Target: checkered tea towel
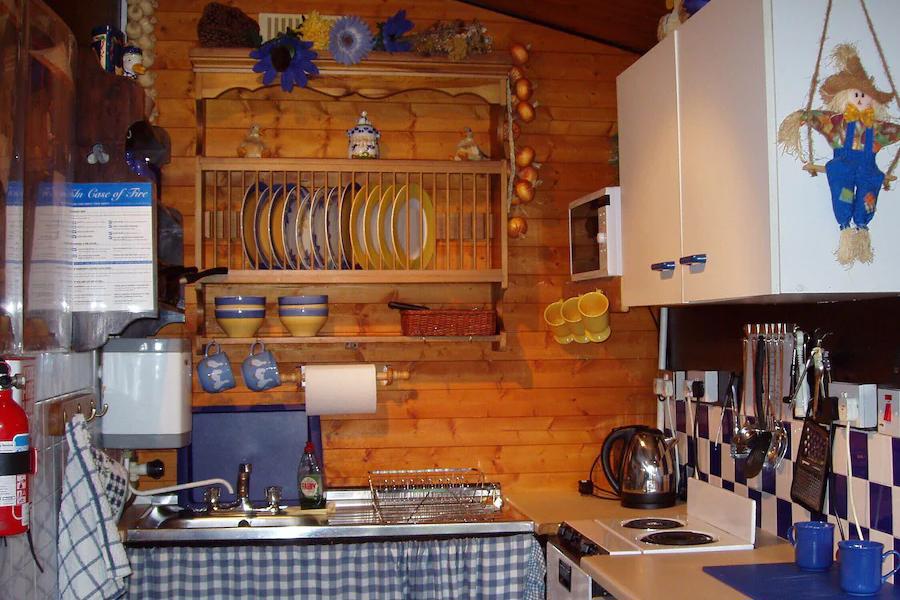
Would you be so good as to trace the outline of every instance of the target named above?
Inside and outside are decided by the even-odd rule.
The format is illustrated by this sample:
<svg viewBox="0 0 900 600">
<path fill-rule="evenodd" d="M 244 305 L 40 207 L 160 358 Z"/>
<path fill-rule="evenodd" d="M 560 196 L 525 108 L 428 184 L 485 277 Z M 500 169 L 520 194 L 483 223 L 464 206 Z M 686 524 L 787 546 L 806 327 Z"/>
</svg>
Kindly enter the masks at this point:
<svg viewBox="0 0 900 600">
<path fill-rule="evenodd" d="M 89 435 L 82 415 L 76 415 L 65 425 L 68 448 L 58 526 L 59 540 L 58 544 L 59 586 L 61 600 L 109 600 L 122 597 L 128 588 L 125 579 L 131 574 L 131 568 L 116 526 L 116 515 L 105 492 L 106 487 L 93 454 Z"/>
</svg>

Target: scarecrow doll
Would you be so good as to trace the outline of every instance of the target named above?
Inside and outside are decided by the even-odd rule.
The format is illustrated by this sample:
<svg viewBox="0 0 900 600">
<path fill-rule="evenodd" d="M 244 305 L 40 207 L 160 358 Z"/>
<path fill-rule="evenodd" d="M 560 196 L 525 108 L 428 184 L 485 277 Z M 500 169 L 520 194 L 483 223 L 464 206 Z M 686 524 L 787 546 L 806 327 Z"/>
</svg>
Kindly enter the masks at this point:
<svg viewBox="0 0 900 600">
<path fill-rule="evenodd" d="M 805 125 L 820 133 L 833 148 L 833 157 L 824 167 L 831 193 L 833 211 L 841 232 L 839 246 L 836 255 L 839 264 L 850 267 L 855 260 L 864 263 L 871 263 L 874 257 L 868 227 L 875 214 L 879 191 L 885 180 L 885 176 L 876 163 L 875 157 L 879 150 L 900 140 L 900 124 L 890 121 L 886 106 L 893 98 L 894 94 L 878 90 L 862 65 L 855 47 L 849 44 L 840 44 L 833 50 L 833 60 L 838 70 L 824 81 L 819 89 L 825 110 L 800 110 L 788 115 L 779 127 L 778 142 L 785 152 L 803 159 L 801 144 L 800 128 Z M 810 142 L 809 162 L 803 169 L 814 171 L 820 169 L 810 163 L 813 161 Z"/>
</svg>

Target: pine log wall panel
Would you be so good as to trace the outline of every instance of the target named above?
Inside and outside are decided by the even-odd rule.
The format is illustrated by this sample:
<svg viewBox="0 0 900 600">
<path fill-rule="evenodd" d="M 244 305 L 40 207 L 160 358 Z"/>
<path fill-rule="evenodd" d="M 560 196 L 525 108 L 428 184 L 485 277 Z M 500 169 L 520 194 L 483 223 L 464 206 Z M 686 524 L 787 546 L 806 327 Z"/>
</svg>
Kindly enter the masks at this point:
<svg viewBox="0 0 900 600">
<path fill-rule="evenodd" d="M 510 285 L 505 296 L 504 321 L 509 337 L 508 351 L 495 353 L 488 344 L 364 344 L 352 351 L 339 346 L 275 347 L 280 362 L 386 362 L 412 372 L 412 380 L 379 390 L 376 414 L 322 418 L 326 468 L 330 485 L 363 484 L 370 469 L 477 466 L 502 483 L 570 486 L 585 475 L 609 429 L 624 424 L 656 421 L 651 382 L 656 370 L 657 332 L 651 315 L 645 308 L 611 315 L 612 336 L 606 343 L 560 346 L 553 341 L 541 317 L 545 305 L 559 298 L 568 279 L 566 208 L 569 201 L 615 181 L 615 171 L 608 163 L 610 148 L 608 134 L 615 120 L 615 77 L 636 59 L 635 55 L 448 0 L 331 2 L 243 1 L 230 2 L 255 17 L 259 11 L 288 12 L 319 10 L 322 14 L 358 14 L 371 25 L 404 7 L 420 31 L 437 19 L 479 19 L 486 24 L 499 51 L 518 41 L 534 44 L 528 70 L 536 86 L 537 120 L 523 126 L 519 143 L 533 146 L 543 167 L 536 200 L 527 207 L 529 235 L 509 242 Z M 385 158 L 450 159 L 464 127 L 472 127 L 479 142 L 487 147 L 489 110 L 477 97 L 450 98 L 435 92 L 411 91 L 380 102 L 354 96 L 338 101 L 301 88 L 288 95 L 275 86 L 252 93 L 235 90 L 208 104 L 208 153 L 215 156 L 233 156 L 250 123 L 260 123 L 267 146 L 281 157 L 346 157 L 346 130 L 364 108 L 383 133 L 382 147 Z M 195 125 L 188 51 L 197 44 L 196 25 L 206 0 L 160 0 L 156 66 L 161 121 L 172 137 L 173 158 L 164 171 L 163 202 L 184 214 L 187 261 L 194 260 Z M 400 319 L 383 304 L 403 293 L 409 302 L 487 303 L 484 290 L 462 285 L 420 288 L 415 297 L 386 285 L 327 289 L 334 302 L 326 332 L 398 332 Z M 289 385 L 256 394 L 242 386 L 218 395 L 205 394 L 194 381 L 195 406 L 298 403 L 304 397 Z M 144 452 L 141 459 L 161 457 L 168 465 L 164 484 L 175 479 L 174 452 Z M 269 315 L 276 314 L 273 303 L 280 291 L 251 287 L 245 291 L 268 292 Z M 237 369 L 247 350 L 230 345 L 227 350 Z M 278 319 L 270 316 L 263 331 L 279 331 Z M 180 327 L 168 327 L 162 335 L 182 335 Z M 192 326 L 194 306 L 188 305 L 188 328 Z"/>
</svg>

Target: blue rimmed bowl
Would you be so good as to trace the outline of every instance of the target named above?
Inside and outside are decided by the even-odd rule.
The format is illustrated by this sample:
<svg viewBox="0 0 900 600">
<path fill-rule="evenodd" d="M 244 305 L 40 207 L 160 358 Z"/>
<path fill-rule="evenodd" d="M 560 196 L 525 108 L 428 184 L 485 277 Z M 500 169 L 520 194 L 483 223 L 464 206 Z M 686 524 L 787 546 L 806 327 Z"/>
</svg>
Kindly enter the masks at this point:
<svg viewBox="0 0 900 600">
<path fill-rule="evenodd" d="M 324 325 L 328 317 L 328 311 L 327 307 L 307 305 L 308 306 L 283 307 L 279 307 L 279 317 L 282 323 L 294 337 L 311 337 L 316 335 Z"/>
<path fill-rule="evenodd" d="M 229 337 L 253 337 L 263 323 L 265 315 L 265 310 L 254 308 L 251 309 L 241 308 L 239 309 L 216 309 L 215 313 L 216 321 Z"/>
<path fill-rule="evenodd" d="M 328 295 L 298 295 L 296 296 L 280 296 L 278 299 L 279 306 L 294 306 L 309 305 L 328 304 Z"/>
<path fill-rule="evenodd" d="M 216 310 L 229 310 L 250 309 L 265 310 L 266 296 L 217 296 L 214 301 Z"/>
</svg>

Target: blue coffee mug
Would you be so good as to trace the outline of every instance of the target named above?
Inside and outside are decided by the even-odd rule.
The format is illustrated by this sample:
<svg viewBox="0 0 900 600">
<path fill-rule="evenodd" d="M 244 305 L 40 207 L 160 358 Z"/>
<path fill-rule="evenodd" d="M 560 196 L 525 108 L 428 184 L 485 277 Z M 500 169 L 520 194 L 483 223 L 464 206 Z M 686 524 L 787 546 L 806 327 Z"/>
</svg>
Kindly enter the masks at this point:
<svg viewBox="0 0 900 600">
<path fill-rule="evenodd" d="M 263 342 L 258 340 L 250 346 L 250 353 L 242 365 L 242 373 L 246 386 L 253 391 L 264 391 L 272 388 L 281 385 L 281 380 L 276 359 L 272 352 L 266 350 Z M 256 352 L 257 345 L 261 349 Z"/>
<path fill-rule="evenodd" d="M 900 569 L 898 562 L 900 558 L 900 553 L 894 550 L 884 552 L 884 545 L 878 542 L 862 540 L 847 540 L 839 542 L 840 576 L 841 588 L 849 594 L 858 595 L 871 595 L 876 594 L 886 580 Z M 895 558 L 895 567 L 888 573 L 882 576 L 883 562 L 892 554 Z"/>
<path fill-rule="evenodd" d="M 811 521 L 795 523 L 788 528 L 787 539 L 795 547 L 795 562 L 800 569 L 811 571 L 823 571 L 829 569 L 833 562 L 833 551 L 834 525 L 826 522 Z"/>
<path fill-rule="evenodd" d="M 197 367 L 198 379 L 203 389 L 209 393 L 218 393 L 235 387 L 236 383 L 228 357 L 217 342 L 213 340 L 205 347 L 204 358 L 199 361 Z"/>
</svg>

